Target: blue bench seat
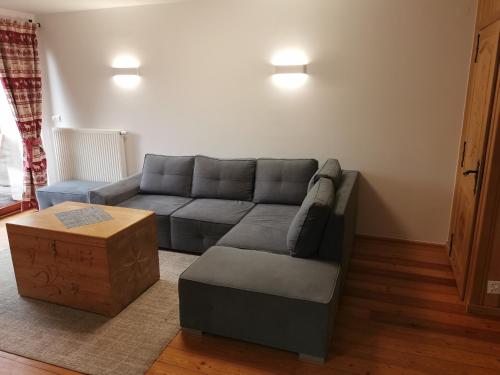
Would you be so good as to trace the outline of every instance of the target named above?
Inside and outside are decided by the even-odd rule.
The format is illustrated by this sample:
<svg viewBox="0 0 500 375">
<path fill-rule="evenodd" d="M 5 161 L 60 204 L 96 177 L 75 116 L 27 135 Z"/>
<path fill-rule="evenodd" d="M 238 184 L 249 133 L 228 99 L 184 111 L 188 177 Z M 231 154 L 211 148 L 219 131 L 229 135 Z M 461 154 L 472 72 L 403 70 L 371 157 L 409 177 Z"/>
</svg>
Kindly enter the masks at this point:
<svg viewBox="0 0 500 375">
<path fill-rule="evenodd" d="M 40 210 L 66 201 L 82 202 L 87 203 L 89 202 L 88 195 L 89 191 L 109 184 L 108 182 L 77 180 L 67 180 L 69 181 L 64 181 L 38 189 L 36 195 Z"/>
</svg>

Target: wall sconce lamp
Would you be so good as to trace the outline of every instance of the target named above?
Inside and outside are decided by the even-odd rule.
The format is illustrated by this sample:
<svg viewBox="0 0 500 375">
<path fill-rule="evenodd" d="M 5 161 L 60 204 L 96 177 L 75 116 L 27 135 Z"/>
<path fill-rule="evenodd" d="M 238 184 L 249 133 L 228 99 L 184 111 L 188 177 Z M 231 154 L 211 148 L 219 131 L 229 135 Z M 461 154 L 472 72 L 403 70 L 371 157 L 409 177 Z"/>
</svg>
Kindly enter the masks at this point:
<svg viewBox="0 0 500 375">
<path fill-rule="evenodd" d="M 140 80 L 140 76 L 139 61 L 135 58 L 131 56 L 125 55 L 116 57 L 112 65 L 113 81 L 120 87 L 126 89 L 130 89 L 135 87 L 139 84 Z"/>
<path fill-rule="evenodd" d="M 274 68 L 274 74 L 307 74 L 307 65 L 305 64 L 303 65 L 275 65 Z"/>
<path fill-rule="evenodd" d="M 127 67 L 114 67 L 113 70 L 113 76 L 140 76 L 140 74 L 139 67 L 125 68 Z"/>
<path fill-rule="evenodd" d="M 272 60 L 272 64 L 274 68 L 272 79 L 275 84 L 281 87 L 289 89 L 294 89 L 303 85 L 307 79 L 307 68 L 308 60 L 303 51 L 291 49 L 280 51 L 275 54 Z"/>
<path fill-rule="evenodd" d="M 139 67 L 135 67 L 131 68 L 113 67 L 113 81 L 120 87 L 126 89 L 131 89 L 135 87 L 139 84 L 140 80 L 140 74 Z"/>
</svg>

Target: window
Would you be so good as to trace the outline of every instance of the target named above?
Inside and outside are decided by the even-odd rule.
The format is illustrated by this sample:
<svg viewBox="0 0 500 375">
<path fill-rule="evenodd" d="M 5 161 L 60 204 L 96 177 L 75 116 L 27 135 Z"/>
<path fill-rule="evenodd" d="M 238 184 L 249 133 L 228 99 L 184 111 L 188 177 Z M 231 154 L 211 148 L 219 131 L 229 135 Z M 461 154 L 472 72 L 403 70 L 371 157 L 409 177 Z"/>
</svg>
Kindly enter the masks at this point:
<svg viewBox="0 0 500 375">
<path fill-rule="evenodd" d="M 20 208 L 20 201 L 22 200 L 23 182 L 23 172 L 22 141 L 11 108 L 4 90 L 0 87 L 0 216 L 16 211 Z"/>
</svg>

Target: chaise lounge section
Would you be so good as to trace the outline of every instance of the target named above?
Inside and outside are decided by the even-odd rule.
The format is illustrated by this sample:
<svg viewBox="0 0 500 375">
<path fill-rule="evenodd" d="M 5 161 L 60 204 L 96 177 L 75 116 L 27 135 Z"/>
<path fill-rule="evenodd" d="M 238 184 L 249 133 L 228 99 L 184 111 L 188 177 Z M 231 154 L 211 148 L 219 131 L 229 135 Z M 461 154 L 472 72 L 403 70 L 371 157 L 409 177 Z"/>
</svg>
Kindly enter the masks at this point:
<svg viewBox="0 0 500 375">
<path fill-rule="evenodd" d="M 340 295 L 340 268 L 337 263 L 313 259 L 304 259 L 292 257 L 286 254 L 280 254 L 218 246 L 213 246 L 182 274 L 179 281 L 180 315 L 182 327 L 261 344 L 299 353 L 303 356 L 323 360 L 327 355 L 333 327 L 334 315 Z"/>
<path fill-rule="evenodd" d="M 334 319 L 352 247 L 356 215 L 358 172 L 343 171 L 336 159 L 329 159 L 319 168 L 315 159 L 216 159 L 203 156 L 181 157 L 146 155 L 142 173 L 117 183 L 91 190 L 88 197 L 90 202 L 154 210 L 157 215 L 159 247 L 202 254 L 179 278 L 180 323 L 183 328 L 239 339 L 295 352 L 321 360 L 326 358 L 332 336 Z"/>
</svg>

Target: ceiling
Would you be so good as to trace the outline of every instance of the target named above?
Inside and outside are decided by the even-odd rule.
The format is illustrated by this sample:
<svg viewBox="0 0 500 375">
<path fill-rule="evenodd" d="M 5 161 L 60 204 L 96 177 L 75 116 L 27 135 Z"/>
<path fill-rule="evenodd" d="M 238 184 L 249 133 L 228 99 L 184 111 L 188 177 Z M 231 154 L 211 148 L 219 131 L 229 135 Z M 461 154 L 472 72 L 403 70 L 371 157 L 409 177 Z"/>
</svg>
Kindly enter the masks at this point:
<svg viewBox="0 0 500 375">
<path fill-rule="evenodd" d="M 180 0 L 0 0 L 0 8 L 21 12 L 36 14 L 42 14 L 62 12 L 67 12 L 98 9 L 143 5 L 152 4 L 157 4 L 174 2 Z"/>
</svg>

